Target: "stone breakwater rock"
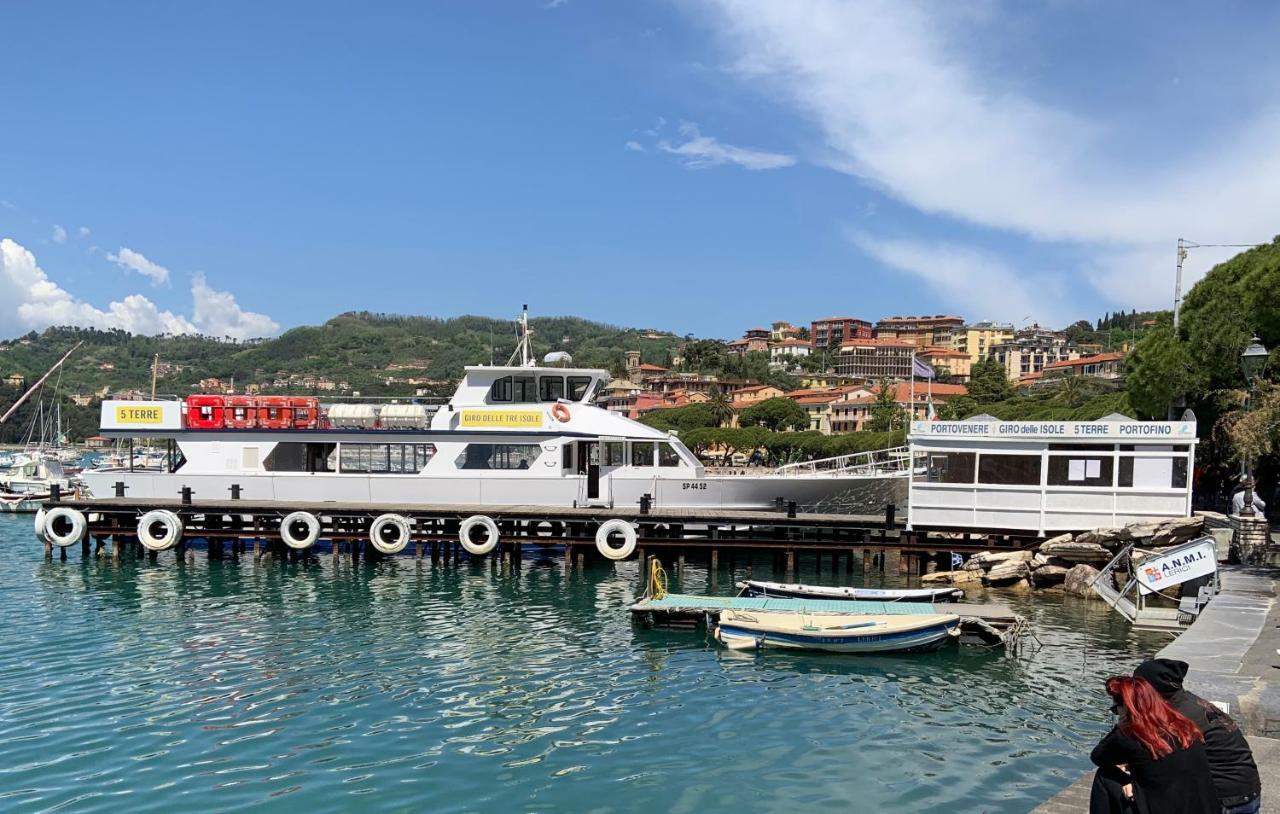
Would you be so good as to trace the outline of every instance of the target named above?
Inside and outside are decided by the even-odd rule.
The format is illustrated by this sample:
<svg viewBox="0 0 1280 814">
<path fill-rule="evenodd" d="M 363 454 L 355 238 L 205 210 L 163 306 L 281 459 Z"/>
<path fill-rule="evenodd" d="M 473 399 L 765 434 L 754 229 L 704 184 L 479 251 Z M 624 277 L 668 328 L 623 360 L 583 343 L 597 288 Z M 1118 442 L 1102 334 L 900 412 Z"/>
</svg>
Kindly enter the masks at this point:
<svg viewBox="0 0 1280 814">
<path fill-rule="evenodd" d="M 966 563 L 966 569 L 972 563 L 976 562 L 980 568 L 990 569 L 999 564 L 1013 562 L 1028 563 L 1034 558 L 1034 552 L 1029 550 L 1017 550 L 1015 551 L 988 551 L 977 554 Z"/>
<path fill-rule="evenodd" d="M 1057 565 L 1044 565 L 1032 572 L 1032 580 L 1036 587 L 1044 587 L 1063 583 L 1070 570 L 1068 567 Z"/>
<path fill-rule="evenodd" d="M 1043 553 L 1037 553 L 1029 565 L 1034 570 L 1044 566 L 1061 566 L 1069 569 L 1073 563 L 1055 556 L 1050 556 Z"/>
<path fill-rule="evenodd" d="M 1113 555 L 1109 549 L 1097 543 L 1072 541 L 1062 542 L 1049 541 L 1041 545 L 1040 554 L 1054 557 L 1074 563 L 1087 562 L 1098 562 L 1105 563 L 1111 560 Z"/>
<path fill-rule="evenodd" d="M 1090 543 L 1111 547 L 1118 547 L 1125 532 L 1124 528 L 1107 527 L 1084 532 L 1075 536 L 1075 542 Z"/>
<path fill-rule="evenodd" d="M 975 570 L 958 570 L 954 571 L 946 571 L 927 574 L 921 577 L 921 583 L 926 585 L 933 584 L 953 585 L 976 584 L 981 582 L 981 575 Z"/>
<path fill-rule="evenodd" d="M 1148 539 L 1154 535 L 1157 529 L 1158 523 L 1154 521 L 1148 522 L 1141 522 L 1129 524 L 1125 526 L 1121 533 L 1120 540 L 1127 542 L 1144 540 Z"/>
<path fill-rule="evenodd" d="M 1086 564 L 1078 564 L 1071 568 L 1065 575 L 1063 585 L 1065 592 L 1075 595 L 1088 598 L 1096 597 L 1090 586 L 1099 573 L 1098 569 Z"/>
<path fill-rule="evenodd" d="M 1151 537 L 1149 544 L 1157 547 L 1162 546 L 1176 545 L 1189 540 L 1200 534 L 1204 530 L 1205 521 L 1203 517 L 1188 517 L 1186 518 L 1173 518 L 1160 523 Z"/>
<path fill-rule="evenodd" d="M 1002 562 L 994 566 L 984 575 L 982 580 L 984 584 L 998 586 L 1029 579 L 1031 572 L 1027 560 L 1012 560 Z"/>
</svg>

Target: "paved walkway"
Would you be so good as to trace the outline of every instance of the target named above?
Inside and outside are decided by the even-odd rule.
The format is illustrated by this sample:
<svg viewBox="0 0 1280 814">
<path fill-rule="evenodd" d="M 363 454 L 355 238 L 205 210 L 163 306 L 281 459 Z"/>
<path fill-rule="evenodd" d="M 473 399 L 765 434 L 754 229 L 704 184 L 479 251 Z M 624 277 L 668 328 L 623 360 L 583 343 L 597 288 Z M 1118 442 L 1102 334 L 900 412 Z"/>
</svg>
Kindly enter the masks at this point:
<svg viewBox="0 0 1280 814">
<path fill-rule="evenodd" d="M 1221 571 L 1222 592 L 1209 603 L 1200 618 L 1157 656 L 1185 661 L 1191 666 L 1184 685 L 1195 693 L 1226 708 L 1247 732 L 1261 774 L 1264 793 L 1263 813 L 1280 814 L 1280 730 L 1280 592 L 1280 570 L 1228 567 Z M 1088 794 L 1092 779 L 1092 772 L 1035 809 L 1033 814 L 1074 814 L 1088 811 Z"/>
</svg>

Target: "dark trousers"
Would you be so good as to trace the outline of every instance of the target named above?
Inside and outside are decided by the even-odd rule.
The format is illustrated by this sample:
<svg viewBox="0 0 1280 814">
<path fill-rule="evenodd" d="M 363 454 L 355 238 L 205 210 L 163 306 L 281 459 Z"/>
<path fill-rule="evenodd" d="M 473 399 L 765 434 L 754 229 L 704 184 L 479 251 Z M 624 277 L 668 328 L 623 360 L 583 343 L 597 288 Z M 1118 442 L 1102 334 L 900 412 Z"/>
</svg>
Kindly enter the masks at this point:
<svg viewBox="0 0 1280 814">
<path fill-rule="evenodd" d="M 1147 814 L 1146 806 L 1142 804 L 1140 794 L 1136 786 L 1134 788 L 1135 800 L 1125 799 L 1123 791 L 1123 784 L 1107 776 L 1100 770 L 1095 773 L 1090 793 L 1089 814 Z"/>
</svg>

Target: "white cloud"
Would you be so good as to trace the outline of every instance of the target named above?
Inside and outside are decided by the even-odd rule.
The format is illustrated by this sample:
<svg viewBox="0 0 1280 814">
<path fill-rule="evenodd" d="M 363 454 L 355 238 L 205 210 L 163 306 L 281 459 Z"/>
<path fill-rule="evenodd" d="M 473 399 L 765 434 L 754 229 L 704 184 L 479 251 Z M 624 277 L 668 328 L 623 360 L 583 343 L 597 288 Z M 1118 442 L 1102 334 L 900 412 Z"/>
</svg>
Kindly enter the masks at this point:
<svg viewBox="0 0 1280 814">
<path fill-rule="evenodd" d="M 16 205 L 9 201 L 8 200 L 0 199 L 0 207 L 7 209 L 16 209 Z"/>
<path fill-rule="evenodd" d="M 90 232 L 89 228 L 85 226 L 80 226 L 78 229 L 78 235 L 83 238 L 89 236 Z"/>
<path fill-rule="evenodd" d="M 105 329 L 122 329 L 138 334 L 183 333 L 195 332 L 195 326 L 183 317 L 159 309 L 145 297 L 135 294 L 110 304 L 106 310 L 99 309 L 76 298 L 48 278 L 30 251 L 8 237 L 0 240 L 0 334 L 11 335 L 52 325 L 72 325 Z"/>
<path fill-rule="evenodd" d="M 686 168 L 703 169 L 731 163 L 753 171 L 783 168 L 794 165 L 796 161 L 793 156 L 749 149 L 723 143 L 713 137 L 701 135 L 696 124 L 687 122 L 680 125 L 679 132 L 684 141 L 676 145 L 666 140 L 658 141 L 657 149 L 683 157 Z"/>
<path fill-rule="evenodd" d="M 624 145 L 624 149 L 628 151 L 643 152 L 644 148 L 641 144 L 633 140 L 628 140 Z"/>
<path fill-rule="evenodd" d="M 266 315 L 242 310 L 232 294 L 210 288 L 203 274 L 196 274 L 192 280 L 193 320 L 202 332 L 215 337 L 228 336 L 239 339 L 257 338 L 277 334 L 280 325 Z"/>
<path fill-rule="evenodd" d="M 231 293 L 210 288 L 203 274 L 193 276 L 191 288 L 194 315 L 190 318 L 160 309 L 144 295 L 132 294 L 112 303 L 104 310 L 80 300 L 48 278 L 30 251 L 10 238 L 0 239 L 0 335 L 12 335 L 53 325 L 69 325 L 107 329 L 122 329 L 136 334 L 201 333 L 218 337 L 228 336 L 243 339 L 272 335 L 278 332 L 280 325 L 265 315 L 242 310 Z"/>
<path fill-rule="evenodd" d="M 151 279 L 153 286 L 168 283 L 170 274 L 168 269 L 150 260 L 140 253 L 125 247 L 121 247 L 118 253 L 107 255 L 107 259 L 124 269 L 134 271 Z"/>
<path fill-rule="evenodd" d="M 1086 272 L 1102 292 L 1139 306 L 1168 306 L 1171 302 L 1174 243 L 1181 236 L 1208 242 L 1245 243 L 1270 240 L 1280 206 L 1280 150 L 1274 149 L 1280 114 L 1274 107 L 1219 131 L 1217 140 L 1194 150 L 1167 139 L 1155 140 L 1147 155 L 1132 156 L 1107 125 L 1011 86 L 1006 72 L 986 66 L 973 45 L 984 38 L 956 28 L 956 18 L 931 5 L 902 2 L 809 2 L 801 14 L 789 0 L 706 0 L 739 78 L 782 97 L 819 128 L 831 153 L 830 164 L 921 210 L 1043 241 L 1082 244 L 1100 254 L 1156 264 L 1139 270 L 1154 282 L 1137 289 L 1126 282 L 1134 267 L 1102 261 Z M 1188 285 L 1204 268 L 1189 268 Z"/>
<path fill-rule="evenodd" d="M 544 8 L 548 9 L 552 9 L 567 5 L 568 0 L 549 0 L 544 4 Z"/>
<path fill-rule="evenodd" d="M 1051 273 L 1033 277 L 1009 266 L 993 255 L 964 246 L 942 242 L 928 243 L 910 240 L 891 240 L 874 237 L 864 232 L 849 230 L 846 236 L 862 250 L 887 266 L 916 277 L 925 282 L 949 303 L 971 318 L 1022 319 L 1029 315 L 1042 324 L 1067 324 L 1075 312 L 1066 296 L 1068 288 L 1061 274 Z"/>
<path fill-rule="evenodd" d="M 61 226 L 57 224 L 54 224 L 52 238 L 55 243 L 65 243 L 67 236 L 66 230 Z"/>
</svg>

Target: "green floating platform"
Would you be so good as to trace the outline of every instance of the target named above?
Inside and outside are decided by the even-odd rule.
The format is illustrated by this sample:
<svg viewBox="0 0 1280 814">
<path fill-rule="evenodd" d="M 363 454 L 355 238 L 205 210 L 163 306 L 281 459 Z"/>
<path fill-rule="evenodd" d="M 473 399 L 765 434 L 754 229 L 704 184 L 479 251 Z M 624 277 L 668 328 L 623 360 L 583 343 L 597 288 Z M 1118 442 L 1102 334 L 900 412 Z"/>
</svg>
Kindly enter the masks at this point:
<svg viewBox="0 0 1280 814">
<path fill-rule="evenodd" d="M 669 594 L 661 599 L 647 599 L 632 607 L 636 611 L 711 611 L 728 610 L 783 611 L 803 613 L 841 613 L 863 615 L 926 615 L 939 613 L 932 604 L 925 602 L 887 602 L 768 597 L 723 597 L 673 594 Z"/>
</svg>

